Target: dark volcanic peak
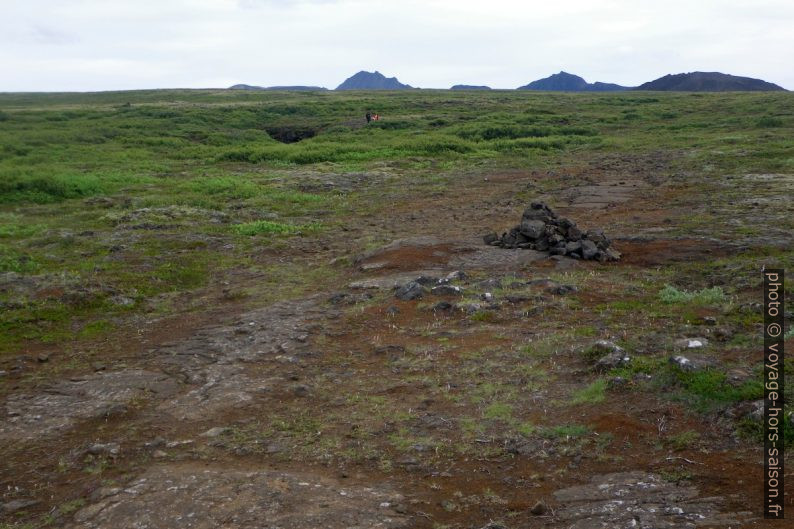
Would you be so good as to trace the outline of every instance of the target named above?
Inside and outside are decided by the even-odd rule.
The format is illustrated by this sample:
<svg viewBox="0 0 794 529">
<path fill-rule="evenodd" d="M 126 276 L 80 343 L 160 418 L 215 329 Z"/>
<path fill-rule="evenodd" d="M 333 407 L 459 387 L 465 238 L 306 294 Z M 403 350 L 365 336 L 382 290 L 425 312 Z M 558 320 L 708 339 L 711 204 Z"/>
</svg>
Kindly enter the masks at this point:
<svg viewBox="0 0 794 529">
<path fill-rule="evenodd" d="M 338 90 L 392 90 L 409 89 L 413 87 L 399 82 L 396 77 L 388 78 L 376 71 L 372 72 L 361 71 L 346 80 L 335 89 Z"/>
<path fill-rule="evenodd" d="M 731 75 L 718 72 L 689 72 L 691 73 L 669 74 L 658 79 L 640 85 L 637 90 L 672 91 L 716 92 L 723 91 L 784 91 L 783 87 L 758 79 Z"/>
<path fill-rule="evenodd" d="M 288 86 L 279 86 L 263 87 L 244 84 L 237 84 L 228 88 L 231 90 L 255 90 L 278 91 L 325 91 L 327 88 L 315 86 L 304 86 L 300 85 Z"/>
<path fill-rule="evenodd" d="M 587 83 L 584 79 L 576 75 L 562 71 L 557 74 L 552 75 L 548 77 L 534 81 L 524 86 L 519 87 L 518 90 L 555 91 L 615 91 L 626 90 L 629 88 L 615 84 L 598 82 L 591 84 Z"/>
<path fill-rule="evenodd" d="M 482 85 L 471 85 L 459 84 L 451 87 L 450 90 L 491 90 L 491 88 L 487 86 Z"/>
</svg>

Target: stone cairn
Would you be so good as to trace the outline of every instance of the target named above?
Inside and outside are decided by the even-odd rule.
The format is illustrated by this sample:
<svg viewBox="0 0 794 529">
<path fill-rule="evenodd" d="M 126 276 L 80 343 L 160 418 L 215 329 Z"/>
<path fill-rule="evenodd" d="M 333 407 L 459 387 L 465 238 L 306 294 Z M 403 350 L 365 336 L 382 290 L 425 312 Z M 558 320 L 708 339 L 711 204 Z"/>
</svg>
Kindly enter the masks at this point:
<svg viewBox="0 0 794 529">
<path fill-rule="evenodd" d="M 608 261 L 618 260 L 622 254 L 610 247 L 611 242 L 600 229 L 589 230 L 584 233 L 573 221 L 557 215 L 549 206 L 542 202 L 533 202 L 523 213 L 521 223 L 499 237 L 495 232 L 483 237 L 486 244 L 510 249 L 514 248 L 529 249 L 550 253 L 552 255 L 562 255 L 577 259 Z"/>
</svg>

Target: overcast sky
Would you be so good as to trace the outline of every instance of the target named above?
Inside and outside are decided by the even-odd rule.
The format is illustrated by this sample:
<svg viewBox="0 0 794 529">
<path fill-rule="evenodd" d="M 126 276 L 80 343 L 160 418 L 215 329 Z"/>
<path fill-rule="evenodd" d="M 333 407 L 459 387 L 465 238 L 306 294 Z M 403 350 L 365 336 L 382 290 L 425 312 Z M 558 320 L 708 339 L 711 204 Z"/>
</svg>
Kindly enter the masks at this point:
<svg viewBox="0 0 794 529">
<path fill-rule="evenodd" d="M 671 72 L 715 71 L 760 78 L 794 90 L 794 0 L 487 0 L 25 0 L 0 0 L 0 91 L 88 91 L 180 87 L 225 87 L 237 83 L 261 85 L 318 85 L 333 88 L 358 70 L 374 70 L 422 88 L 447 88 L 454 84 L 485 84 L 497 88 L 512 88 L 563 70 L 583 76 L 588 82 L 601 81 L 633 86 Z"/>
</svg>

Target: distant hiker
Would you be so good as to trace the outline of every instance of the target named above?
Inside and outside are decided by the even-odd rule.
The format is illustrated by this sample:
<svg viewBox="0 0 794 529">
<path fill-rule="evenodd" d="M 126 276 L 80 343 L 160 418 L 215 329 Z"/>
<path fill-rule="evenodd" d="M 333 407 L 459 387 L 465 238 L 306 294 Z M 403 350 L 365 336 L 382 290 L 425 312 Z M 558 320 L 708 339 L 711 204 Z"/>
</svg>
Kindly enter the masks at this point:
<svg viewBox="0 0 794 529">
<path fill-rule="evenodd" d="M 372 114 L 369 112 L 367 112 L 366 115 L 366 120 L 369 124 L 372 119 Z"/>
</svg>

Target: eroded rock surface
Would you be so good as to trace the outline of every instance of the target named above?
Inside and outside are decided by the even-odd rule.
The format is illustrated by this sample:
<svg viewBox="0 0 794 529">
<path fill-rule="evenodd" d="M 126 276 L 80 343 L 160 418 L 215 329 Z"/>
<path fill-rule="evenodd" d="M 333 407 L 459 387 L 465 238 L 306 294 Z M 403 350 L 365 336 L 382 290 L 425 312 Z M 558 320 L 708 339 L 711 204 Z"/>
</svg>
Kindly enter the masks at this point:
<svg viewBox="0 0 794 529">
<path fill-rule="evenodd" d="M 726 502 L 722 497 L 701 497 L 696 487 L 669 482 L 657 475 L 639 471 L 595 475 L 588 484 L 568 488 L 557 491 L 553 494 L 562 505 L 555 513 L 570 529 L 621 529 L 626 528 L 647 529 L 711 527 L 716 526 L 740 526 L 751 517 L 749 512 L 729 513 L 721 512 L 720 507 Z"/>
<path fill-rule="evenodd" d="M 0 439 L 22 439 L 57 433 L 71 427 L 78 421 L 98 418 L 123 412 L 127 404 L 137 398 L 167 398 L 176 394 L 180 387 L 177 381 L 165 374 L 147 370 L 126 369 L 120 371 L 96 374 L 84 377 L 61 381 L 34 395 L 23 394 L 11 395 L 6 403 L 6 417 L 0 419 Z"/>
<path fill-rule="evenodd" d="M 225 527 L 239 529 L 300 529 L 315 527 L 347 529 L 368 528 L 396 529 L 409 526 L 410 517 L 396 511 L 403 511 L 402 496 L 385 486 L 379 487 L 346 486 L 338 482 L 313 475 L 263 471 L 246 471 L 173 465 L 152 468 L 122 489 L 105 489 L 96 492 L 100 500 L 75 513 L 72 529 L 177 529 L 182 528 L 205 529 Z"/>
<path fill-rule="evenodd" d="M 74 426 L 78 421 L 93 419 L 124 412 L 127 404 L 135 399 L 144 398 L 159 401 L 158 411 L 181 420 L 196 419 L 249 403 L 275 385 L 284 384 L 283 379 L 249 374 L 248 366 L 263 362 L 300 362 L 302 356 L 313 354 L 308 338 L 321 320 L 335 311 L 322 306 L 318 297 L 281 302 L 246 314 L 233 324 L 206 327 L 189 338 L 151 351 L 147 369 L 128 369 L 104 372 L 76 379 L 63 380 L 34 395 L 23 394 L 11 395 L 5 403 L 6 413 L 0 419 L 0 439 L 23 439 L 58 433 Z"/>
</svg>

